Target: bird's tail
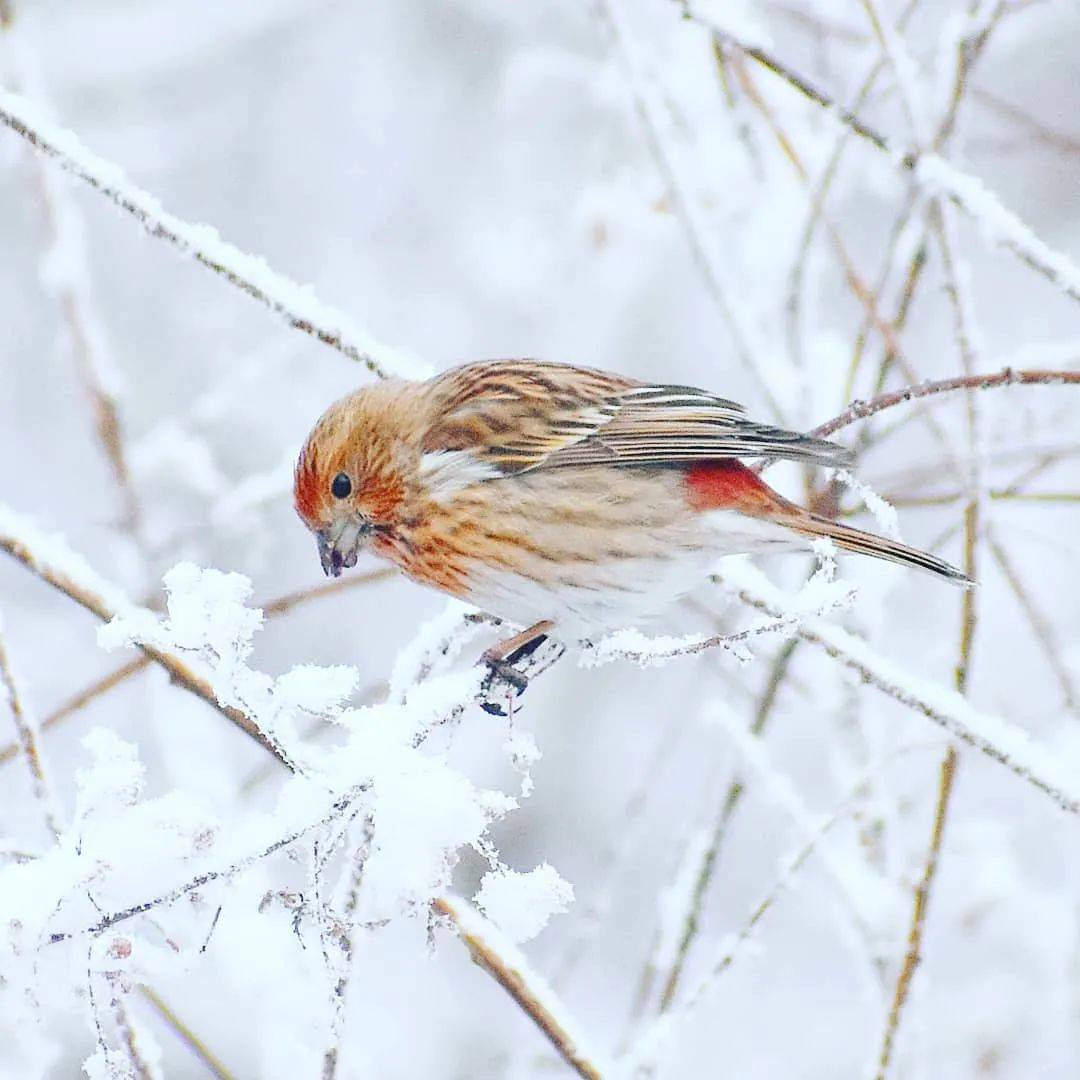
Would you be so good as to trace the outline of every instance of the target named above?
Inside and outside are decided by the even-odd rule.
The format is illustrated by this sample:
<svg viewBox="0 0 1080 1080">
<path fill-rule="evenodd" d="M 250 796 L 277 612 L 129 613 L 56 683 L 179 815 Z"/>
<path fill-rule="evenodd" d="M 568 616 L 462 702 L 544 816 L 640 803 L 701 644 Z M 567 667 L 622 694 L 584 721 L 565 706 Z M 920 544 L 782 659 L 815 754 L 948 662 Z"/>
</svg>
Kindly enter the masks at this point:
<svg viewBox="0 0 1080 1080">
<path fill-rule="evenodd" d="M 894 540 L 867 532 L 803 510 L 788 525 L 808 537 L 828 537 L 842 550 L 867 555 L 929 572 L 962 587 L 971 587 L 976 583 L 958 568 L 930 553 Z"/>
</svg>

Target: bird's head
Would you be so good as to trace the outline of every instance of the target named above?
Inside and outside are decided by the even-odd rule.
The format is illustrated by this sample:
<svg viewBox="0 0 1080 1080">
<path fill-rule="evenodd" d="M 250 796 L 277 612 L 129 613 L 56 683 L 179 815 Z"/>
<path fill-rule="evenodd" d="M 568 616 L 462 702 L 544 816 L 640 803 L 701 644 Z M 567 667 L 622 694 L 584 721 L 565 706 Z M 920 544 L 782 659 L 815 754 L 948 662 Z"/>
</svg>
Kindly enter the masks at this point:
<svg viewBox="0 0 1080 1080">
<path fill-rule="evenodd" d="M 294 504 L 300 518 L 316 537 L 322 569 L 329 576 L 338 577 L 344 568 L 354 567 L 358 556 L 374 536 L 391 530 L 404 493 L 394 440 L 386 438 L 389 431 L 377 396 L 371 387 L 348 396 L 331 406 L 316 423 L 301 451 L 294 471 Z"/>
</svg>

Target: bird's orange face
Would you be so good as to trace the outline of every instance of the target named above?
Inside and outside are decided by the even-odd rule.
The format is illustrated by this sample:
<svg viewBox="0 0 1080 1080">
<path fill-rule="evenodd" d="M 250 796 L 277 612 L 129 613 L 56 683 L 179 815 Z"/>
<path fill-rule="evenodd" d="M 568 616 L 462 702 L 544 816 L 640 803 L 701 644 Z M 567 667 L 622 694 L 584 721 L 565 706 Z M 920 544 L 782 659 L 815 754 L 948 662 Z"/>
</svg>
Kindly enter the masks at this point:
<svg viewBox="0 0 1080 1080">
<path fill-rule="evenodd" d="M 392 531 L 402 499 L 402 484 L 398 478 L 399 470 L 378 434 L 376 418 L 372 416 L 371 390 L 353 394 L 332 405 L 316 424 L 301 450 L 294 472 L 294 504 L 300 518 L 316 538 L 323 571 L 329 576 L 339 576 L 343 569 L 354 566 L 360 553 L 374 536 Z"/>
</svg>

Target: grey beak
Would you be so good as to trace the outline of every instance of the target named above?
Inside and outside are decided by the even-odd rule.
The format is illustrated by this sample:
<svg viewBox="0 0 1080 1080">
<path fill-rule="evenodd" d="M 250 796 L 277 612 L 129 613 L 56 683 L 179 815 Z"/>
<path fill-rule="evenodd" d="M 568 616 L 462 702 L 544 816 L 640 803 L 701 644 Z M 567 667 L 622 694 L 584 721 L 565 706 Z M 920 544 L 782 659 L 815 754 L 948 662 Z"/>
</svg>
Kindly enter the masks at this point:
<svg viewBox="0 0 1080 1080">
<path fill-rule="evenodd" d="M 319 531 L 316 535 L 319 554 L 321 565 L 325 575 L 336 577 L 340 576 L 343 565 L 343 559 L 328 535 L 327 531 Z"/>
<path fill-rule="evenodd" d="M 324 573 L 329 577 L 340 577 L 343 568 L 352 568 L 356 563 L 360 549 L 371 530 L 367 523 L 346 519 L 316 533 L 316 537 L 320 560 Z"/>
</svg>

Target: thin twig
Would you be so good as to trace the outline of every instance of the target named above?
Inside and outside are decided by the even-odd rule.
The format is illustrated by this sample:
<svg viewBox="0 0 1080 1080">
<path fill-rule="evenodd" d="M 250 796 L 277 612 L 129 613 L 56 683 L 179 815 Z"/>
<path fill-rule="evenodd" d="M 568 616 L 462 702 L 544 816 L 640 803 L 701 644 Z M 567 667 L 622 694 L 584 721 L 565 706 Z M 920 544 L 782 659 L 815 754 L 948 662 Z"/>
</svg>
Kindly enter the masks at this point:
<svg viewBox="0 0 1080 1080">
<path fill-rule="evenodd" d="M 366 866 L 374 838 L 374 819 L 369 815 L 364 819 L 361 840 L 352 855 L 349 877 L 349 886 L 341 917 L 342 933 L 338 936 L 341 953 L 338 974 L 333 987 L 330 1041 L 323 1058 L 322 1080 L 335 1080 L 340 1060 L 345 1021 L 345 1009 L 354 960 L 354 923 Z"/>
<path fill-rule="evenodd" d="M 1031 385 L 1055 386 L 1066 385 L 1080 385 L 1080 371 L 1034 369 L 1018 370 L 1007 367 L 996 373 L 965 375 L 926 382 L 879 395 L 868 401 L 855 400 L 845 410 L 832 419 L 814 428 L 809 434 L 819 438 L 824 438 L 859 420 L 865 419 L 887 409 L 922 398 L 938 394 L 970 389 L 985 390 L 1008 386 Z"/>
<path fill-rule="evenodd" d="M 925 153 L 897 144 L 841 106 L 829 95 L 764 49 L 741 42 L 696 9 L 689 0 L 677 0 L 686 18 L 698 23 L 776 75 L 864 140 L 888 155 L 898 168 L 913 173 L 919 183 L 934 195 L 947 197 L 976 222 L 986 225 L 993 242 L 1009 251 L 1025 265 L 1048 280 L 1073 300 L 1080 302 L 1080 270 L 1068 256 L 1046 244 L 1019 217 L 1009 210 L 978 178 L 968 175 L 934 153 Z"/>
<path fill-rule="evenodd" d="M 0 628 L 0 690 L 6 698 L 18 736 L 18 746 L 29 770 L 34 797 L 41 811 L 44 822 L 54 839 L 59 839 L 62 831 L 54 797 L 49 784 L 43 757 L 38 744 L 38 727 L 34 718 L 27 710 L 19 687 L 11 668 L 2 631 Z"/>
<path fill-rule="evenodd" d="M 949 744 L 942 759 L 930 840 L 920 881 L 915 891 L 905 955 L 897 977 L 892 1001 L 887 1017 L 878 1062 L 877 1080 L 885 1080 L 891 1064 L 902 1015 L 922 953 L 922 944 L 932 888 L 941 857 L 944 832 L 955 784 L 958 756 L 955 745 Z M 947 291 L 954 318 L 954 330 L 966 377 L 971 377 L 977 364 L 974 342 L 973 312 L 956 262 L 950 206 L 938 205 L 934 217 L 941 250 Z M 967 501 L 964 512 L 964 572 L 972 581 L 976 578 L 982 479 L 978 460 L 979 422 L 976 390 L 969 388 L 966 392 L 969 467 Z M 976 589 L 967 589 L 962 597 L 958 658 L 954 673 L 954 684 L 959 695 L 966 694 L 978 616 Z M 968 62 L 962 45 L 963 56 L 958 62 L 958 69 L 966 71 Z"/>
<path fill-rule="evenodd" d="M 73 219 L 79 212 L 56 177 L 46 168 L 42 158 L 34 156 L 34 177 L 40 196 L 44 221 L 51 249 L 61 254 L 64 268 L 60 279 L 52 271 L 48 279 L 55 290 L 80 376 L 94 413 L 96 435 L 110 469 L 121 503 L 121 525 L 133 538 L 139 538 L 140 516 L 139 503 L 128 465 L 123 426 L 110 359 L 106 355 L 99 314 L 94 310 L 88 283 L 89 272 L 78 221 Z"/>
<path fill-rule="evenodd" d="M 1075 714 L 1080 708 L 1080 698 L 1069 670 L 1062 660 L 1060 648 L 1054 638 L 1053 628 L 1037 607 L 1016 567 L 1004 546 L 997 539 L 992 528 L 987 528 L 985 538 L 987 546 L 1003 577 L 1013 593 L 1060 687 L 1065 707 Z M 1070 501 L 1080 501 L 1080 493 L 1070 493 Z"/>
<path fill-rule="evenodd" d="M 649 148 L 663 179 L 700 276 L 730 335 L 737 357 L 776 420 L 783 423 L 785 412 L 762 374 L 747 329 L 740 320 L 718 266 L 703 238 L 705 231 L 690 197 L 685 190 L 663 138 L 659 112 L 636 65 L 631 41 L 616 6 L 619 0 L 600 0 L 597 8 L 615 44 L 618 57 L 633 95 L 635 109 Z"/>
<path fill-rule="evenodd" d="M 701 863 L 700 871 L 695 879 L 689 905 L 685 913 L 676 955 L 664 983 L 657 1010 L 662 1013 L 668 1011 L 675 999 L 686 962 L 700 927 L 705 898 L 719 863 L 719 854 L 732 817 L 746 790 L 743 776 L 737 773 L 730 783 L 720 804 Z M 754 720 L 749 729 L 751 736 L 760 737 L 764 730 L 799 643 L 798 637 L 792 637 L 781 646 L 771 665 L 764 692 L 755 711 Z"/>
<path fill-rule="evenodd" d="M 141 994 L 172 1030 L 196 1056 L 207 1070 L 218 1080 L 235 1080 L 235 1076 L 209 1048 L 205 1043 L 176 1013 L 162 998 L 158 993 L 148 986 L 142 984 L 139 988 Z"/>
<path fill-rule="evenodd" d="M 913 976 L 921 958 L 921 946 L 930 894 L 939 862 L 946 818 L 955 779 L 957 754 L 954 746 L 949 745 L 942 761 L 930 842 L 921 878 L 915 890 L 912 917 L 905 956 L 895 987 L 893 1000 L 890 1007 L 878 1062 L 877 1080 L 884 1080 L 890 1064 L 901 1014 L 909 993 Z"/>
</svg>

